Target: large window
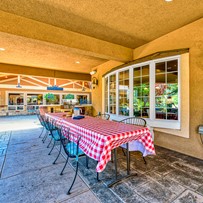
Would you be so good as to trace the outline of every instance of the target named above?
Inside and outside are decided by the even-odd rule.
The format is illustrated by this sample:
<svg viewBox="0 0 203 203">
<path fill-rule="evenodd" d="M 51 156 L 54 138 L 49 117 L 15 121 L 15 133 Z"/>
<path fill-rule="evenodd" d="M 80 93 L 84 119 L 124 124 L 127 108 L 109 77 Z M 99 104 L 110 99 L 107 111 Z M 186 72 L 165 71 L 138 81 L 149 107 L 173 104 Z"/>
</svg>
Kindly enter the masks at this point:
<svg viewBox="0 0 203 203">
<path fill-rule="evenodd" d="M 111 73 L 104 78 L 105 84 L 105 89 L 104 94 L 105 98 L 105 110 L 107 113 L 114 114 L 118 117 L 121 116 L 133 116 L 146 118 L 149 122 L 153 123 L 152 126 L 159 127 L 168 127 L 170 122 L 170 127 L 179 128 L 180 126 L 180 115 L 179 102 L 180 104 L 179 87 L 180 87 L 179 76 L 180 56 L 175 56 L 162 59 L 154 60 L 138 64 L 132 65 L 129 68 L 125 67 L 124 70 L 120 69 Z"/>
</svg>

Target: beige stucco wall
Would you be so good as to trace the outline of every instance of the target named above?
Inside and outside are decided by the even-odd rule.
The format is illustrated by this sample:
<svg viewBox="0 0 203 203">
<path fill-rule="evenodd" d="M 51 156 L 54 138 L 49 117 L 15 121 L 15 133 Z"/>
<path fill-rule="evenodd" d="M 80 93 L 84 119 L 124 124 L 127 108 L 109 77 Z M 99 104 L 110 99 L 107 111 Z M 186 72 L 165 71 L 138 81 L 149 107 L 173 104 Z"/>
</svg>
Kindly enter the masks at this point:
<svg viewBox="0 0 203 203">
<path fill-rule="evenodd" d="M 106 73 L 108 71 L 115 67 L 120 65 L 123 64 L 123 63 L 115 61 L 109 61 L 105 63 L 94 68 L 94 70 L 97 70 L 97 73 L 91 77 L 95 77 L 97 78 L 99 82 L 98 81 L 98 86 L 96 86 L 96 88 L 92 90 L 92 95 L 93 111 L 93 115 L 95 115 L 99 113 L 97 112 L 102 112 L 102 96 L 103 98 L 102 91 L 102 85 L 103 87 L 102 80 L 102 75 Z"/>
<path fill-rule="evenodd" d="M 197 132 L 197 128 L 199 124 L 203 124 L 203 94 L 202 92 L 203 86 L 203 26 L 203 18 L 182 28 L 168 34 L 149 43 L 134 50 L 134 59 L 136 59 L 159 51 L 170 50 L 184 48 L 189 48 L 189 74 L 190 78 L 188 82 L 189 82 L 189 107 L 190 114 L 189 131 L 189 139 L 179 137 L 174 135 L 168 134 L 161 132 L 155 131 L 155 144 L 187 154 L 196 157 L 203 159 L 203 146 L 200 140 L 199 135 Z M 184 94 L 184 91 L 181 93 Z"/>
<path fill-rule="evenodd" d="M 171 50 L 185 48 L 189 48 L 189 96 L 189 107 L 185 110 L 189 112 L 189 138 L 185 138 L 175 135 L 170 134 L 170 131 L 167 133 L 160 132 L 155 130 L 155 144 L 161 146 L 193 156 L 199 158 L 203 159 L 203 146 L 201 143 L 200 138 L 197 132 L 197 128 L 199 124 L 203 124 L 203 94 L 202 92 L 203 86 L 203 24 L 203 18 L 182 28 L 170 33 L 151 42 L 134 50 L 134 60 L 160 51 Z M 94 113 L 101 112 L 102 110 L 102 75 L 114 67 L 121 65 L 121 63 L 113 61 L 115 62 L 107 62 L 107 63 L 97 67 L 97 74 L 96 76 L 99 80 L 99 84 L 97 88 L 92 92 L 93 103 L 94 109 Z M 184 91 L 181 93 L 184 94 Z"/>
</svg>

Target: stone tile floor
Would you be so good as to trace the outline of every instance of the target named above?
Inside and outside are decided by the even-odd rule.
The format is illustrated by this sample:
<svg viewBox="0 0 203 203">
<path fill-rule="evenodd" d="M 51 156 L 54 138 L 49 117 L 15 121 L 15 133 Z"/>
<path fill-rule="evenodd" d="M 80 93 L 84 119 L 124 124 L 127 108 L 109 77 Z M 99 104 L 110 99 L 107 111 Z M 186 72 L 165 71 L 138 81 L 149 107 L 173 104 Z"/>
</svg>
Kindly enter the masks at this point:
<svg viewBox="0 0 203 203">
<path fill-rule="evenodd" d="M 88 203 L 94 202 L 117 203 L 121 202 L 134 203 L 150 202 L 197 203 L 203 203 L 203 161 L 172 151 L 157 146 L 156 149 L 157 156 L 147 157 L 147 164 L 145 165 L 139 153 L 131 153 L 131 168 L 132 172 L 136 172 L 138 176 L 133 176 L 109 188 L 106 185 L 110 183 L 114 177 L 114 164 L 109 162 L 106 168 L 100 175 L 101 182 L 97 182 L 95 169 L 96 161 L 90 160 L 89 164 L 90 170 L 86 169 L 85 164 L 85 158 L 80 158 L 79 172 L 81 176 L 77 178 L 71 195 L 67 197 L 66 193 L 73 176 L 73 168 L 75 165 L 75 161 L 71 160 L 70 165 L 67 167 L 63 176 L 59 175 L 65 161 L 62 155 L 55 165 L 51 165 L 57 154 L 57 148 L 53 151 L 52 155 L 48 156 L 49 149 L 46 148 L 48 139 L 44 145 L 38 137 L 41 131 L 35 116 L 23 117 L 0 118 L 0 130 L 6 122 L 9 130 L 0 132 L 0 202 L 5 203 L 16 202 L 33 202 L 46 203 L 58 202 L 71 203 L 75 202 Z M 125 157 L 120 150 L 118 156 L 119 172 L 119 176 L 123 176 L 126 172 L 125 168 L 126 166 Z M 19 131 L 18 119 L 21 125 L 21 131 Z M 26 126 L 21 124 L 26 120 Z M 28 130 L 29 122 L 32 128 Z"/>
</svg>

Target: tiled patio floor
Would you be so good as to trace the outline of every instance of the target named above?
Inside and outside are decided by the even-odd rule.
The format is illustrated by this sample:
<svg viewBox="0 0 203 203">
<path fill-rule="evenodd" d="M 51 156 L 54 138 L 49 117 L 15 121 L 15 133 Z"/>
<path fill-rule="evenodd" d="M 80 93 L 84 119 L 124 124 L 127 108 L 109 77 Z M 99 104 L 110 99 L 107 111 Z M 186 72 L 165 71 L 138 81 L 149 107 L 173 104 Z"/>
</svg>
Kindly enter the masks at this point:
<svg viewBox="0 0 203 203">
<path fill-rule="evenodd" d="M 101 181 L 97 183 L 95 169 L 96 163 L 93 159 L 89 161 L 90 170 L 86 169 L 85 164 L 85 159 L 81 158 L 79 169 L 81 178 L 78 176 L 71 195 L 67 197 L 66 193 L 73 176 L 73 171 L 72 166 L 76 165 L 73 159 L 67 167 L 63 176 L 59 175 L 65 161 L 62 155 L 55 166 L 52 163 L 57 153 L 56 148 L 50 156 L 47 155 L 50 149 L 46 148 L 48 140 L 44 145 L 38 137 L 41 130 L 40 130 L 36 116 L 21 116 L 23 117 L 0 118 L 0 129 L 4 129 L 4 123 L 10 131 L 4 131 L 0 132 L 0 202 L 4 203 L 15 202 L 43 203 L 62 202 L 67 203 L 77 202 L 86 203 L 99 202 L 110 203 L 129 202 L 138 203 L 151 202 L 198 203 L 203 203 L 203 161 L 172 151 L 160 147 L 156 147 L 157 156 L 153 157 L 146 157 L 147 165 L 145 165 L 139 153 L 131 153 L 131 170 L 137 172 L 137 175 L 115 185 L 110 189 L 105 186 L 111 182 L 114 176 L 114 167 L 113 163 L 109 162 L 104 172 L 100 174 Z M 125 158 L 120 150 L 119 156 L 119 171 L 121 176 L 125 174 Z M 21 125 L 22 131 L 11 131 L 12 125 L 14 129 L 19 129 L 18 121 Z M 26 121 L 24 126 L 22 120 Z M 28 129 L 30 124 L 31 129 Z"/>
</svg>

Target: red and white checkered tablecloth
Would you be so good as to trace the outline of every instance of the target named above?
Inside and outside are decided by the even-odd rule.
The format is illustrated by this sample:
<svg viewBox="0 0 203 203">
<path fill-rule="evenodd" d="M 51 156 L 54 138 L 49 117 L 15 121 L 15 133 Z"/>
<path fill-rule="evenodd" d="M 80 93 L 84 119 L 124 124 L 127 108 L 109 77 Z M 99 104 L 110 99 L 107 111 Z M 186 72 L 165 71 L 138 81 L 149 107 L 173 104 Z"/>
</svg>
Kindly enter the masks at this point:
<svg viewBox="0 0 203 203">
<path fill-rule="evenodd" d="M 96 169 L 97 172 L 101 172 L 105 169 L 106 165 L 111 159 L 111 150 L 118 147 L 122 144 L 130 142 L 134 140 L 137 140 L 142 143 L 146 150 L 150 152 L 150 154 L 155 154 L 155 150 L 151 134 L 148 128 L 111 121 L 105 120 L 98 118 L 86 116 L 84 119 L 76 120 L 72 119 L 71 117 L 67 118 L 63 118 L 64 113 L 48 113 L 44 114 L 51 119 L 55 120 L 57 125 L 62 125 L 63 123 L 64 128 L 70 128 L 70 133 L 77 134 L 81 135 L 81 141 L 80 139 L 79 147 L 83 150 L 85 154 L 94 159 L 98 161 Z M 64 129 L 64 136 L 66 136 L 65 131 Z"/>
</svg>

